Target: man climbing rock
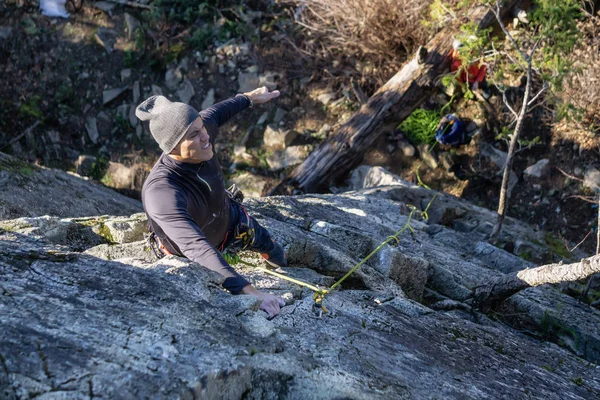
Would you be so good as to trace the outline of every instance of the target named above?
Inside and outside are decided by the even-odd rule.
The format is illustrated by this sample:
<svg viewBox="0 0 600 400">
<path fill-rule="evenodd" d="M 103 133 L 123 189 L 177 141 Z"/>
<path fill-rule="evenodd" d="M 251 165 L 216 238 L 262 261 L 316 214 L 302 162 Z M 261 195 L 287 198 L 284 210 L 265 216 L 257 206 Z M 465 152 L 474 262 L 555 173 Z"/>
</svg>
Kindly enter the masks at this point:
<svg viewBox="0 0 600 400">
<path fill-rule="evenodd" d="M 142 191 L 142 202 L 148 218 L 151 231 L 150 244 L 159 257 L 168 254 L 184 256 L 225 277 L 223 287 L 234 294 L 251 294 L 262 300 L 260 307 L 272 317 L 279 313 L 283 300 L 271 294 L 260 292 L 228 264 L 221 253 L 226 247 L 250 248 L 261 253 L 270 265 L 278 267 L 288 265 L 282 246 L 272 240 L 267 230 L 258 224 L 231 195 L 226 189 L 219 161 L 214 155 L 213 147 L 220 127 L 236 114 L 256 104 L 264 103 L 279 96 L 279 91 L 269 92 L 266 86 L 216 104 L 199 113 L 192 107 L 184 103 L 172 102 L 163 96 L 151 96 L 137 107 L 136 116 L 143 121 L 149 121 L 150 132 L 163 151 L 144 184 Z"/>
</svg>

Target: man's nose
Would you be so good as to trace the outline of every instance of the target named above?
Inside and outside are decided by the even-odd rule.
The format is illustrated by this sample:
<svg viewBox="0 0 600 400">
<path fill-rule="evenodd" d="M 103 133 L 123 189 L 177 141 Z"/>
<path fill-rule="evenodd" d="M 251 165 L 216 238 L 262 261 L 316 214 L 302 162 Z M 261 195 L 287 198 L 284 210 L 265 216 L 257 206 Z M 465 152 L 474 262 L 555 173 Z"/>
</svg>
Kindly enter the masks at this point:
<svg viewBox="0 0 600 400">
<path fill-rule="evenodd" d="M 201 134 L 200 139 L 202 141 L 208 141 L 210 138 L 206 129 L 203 129 Z"/>
</svg>

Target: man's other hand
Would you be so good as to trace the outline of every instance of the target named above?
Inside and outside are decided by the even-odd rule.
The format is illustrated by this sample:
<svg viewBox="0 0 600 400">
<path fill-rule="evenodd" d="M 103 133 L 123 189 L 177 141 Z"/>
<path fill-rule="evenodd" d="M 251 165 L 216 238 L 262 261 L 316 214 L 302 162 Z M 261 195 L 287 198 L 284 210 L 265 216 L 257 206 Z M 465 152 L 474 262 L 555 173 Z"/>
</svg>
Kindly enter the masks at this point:
<svg viewBox="0 0 600 400">
<path fill-rule="evenodd" d="M 278 90 L 275 90 L 270 92 L 266 86 L 264 86 L 254 90 L 250 92 L 242 93 L 246 96 L 251 100 L 253 104 L 260 104 L 265 103 L 275 98 L 279 97 L 280 93 Z"/>
<path fill-rule="evenodd" d="M 256 289 L 253 286 L 249 285 L 242 289 L 242 294 L 250 294 L 261 300 L 260 309 L 268 313 L 269 317 L 272 318 L 278 315 L 281 307 L 285 305 L 285 301 L 281 298 L 274 295 L 268 293 L 264 293 Z"/>
</svg>

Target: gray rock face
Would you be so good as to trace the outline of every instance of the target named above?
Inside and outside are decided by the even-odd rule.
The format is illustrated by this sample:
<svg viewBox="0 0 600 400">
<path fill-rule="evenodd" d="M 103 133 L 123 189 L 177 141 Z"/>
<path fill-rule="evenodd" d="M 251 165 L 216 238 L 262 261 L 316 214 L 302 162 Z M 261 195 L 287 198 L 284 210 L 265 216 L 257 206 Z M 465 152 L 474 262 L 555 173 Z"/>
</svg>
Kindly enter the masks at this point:
<svg viewBox="0 0 600 400">
<path fill-rule="evenodd" d="M 61 217 L 78 217 L 109 214 L 114 215 L 128 215 L 142 211 L 142 206 L 139 201 L 126 197 L 74 174 L 52 169 L 33 167 L 3 153 L 0 153 L 0 220 L 22 217 L 34 217 L 44 215 L 51 215 Z"/>
<path fill-rule="evenodd" d="M 550 172 L 550 161 L 547 159 L 543 159 L 538 161 L 534 164 L 526 168 L 524 172 L 524 175 L 530 178 L 540 179 L 546 177 Z"/>
<path fill-rule="evenodd" d="M 445 270 L 446 283 L 470 287 L 484 276 L 502 274 L 483 261 L 485 246 L 476 250 L 471 236 L 440 227 L 436 229 L 418 220 L 413 221 L 414 236 L 405 231 L 396 243 L 362 266 L 358 273 L 325 298 L 328 313 L 318 320 L 312 310 L 312 292 L 249 267 L 235 266 L 258 287 L 284 296 L 287 304 L 277 318 L 268 321 L 253 296 L 231 296 L 218 287 L 222 278 L 185 259 L 170 256 L 158 261 L 153 260 L 140 242 L 92 247 L 82 254 L 21 229 L 0 230 L 0 350 L 0 392 L 3 398 L 53 397 L 80 398 L 101 395 L 108 398 L 191 398 L 214 399 L 265 398 L 306 399 L 406 399 L 431 397 L 432 393 L 447 399 L 520 398 L 525 394 L 542 399 L 586 399 L 600 392 L 600 375 L 594 365 L 584 363 L 568 350 L 520 333 L 480 315 L 476 323 L 458 313 L 435 311 L 404 296 L 403 292 L 416 294 Z M 289 276 L 327 287 L 385 239 L 407 223 L 399 202 L 358 193 L 251 199 L 245 205 L 287 250 L 291 266 L 282 271 Z M 261 258 L 253 253 L 243 253 L 244 260 L 259 264 Z"/>
</svg>

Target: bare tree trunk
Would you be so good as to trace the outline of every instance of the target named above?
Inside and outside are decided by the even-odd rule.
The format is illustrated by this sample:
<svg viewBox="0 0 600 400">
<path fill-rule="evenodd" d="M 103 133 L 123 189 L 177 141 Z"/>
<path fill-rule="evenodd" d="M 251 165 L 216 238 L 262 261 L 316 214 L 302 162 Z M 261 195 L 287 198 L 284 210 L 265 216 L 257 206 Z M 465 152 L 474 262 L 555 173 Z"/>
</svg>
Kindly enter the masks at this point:
<svg viewBox="0 0 600 400">
<path fill-rule="evenodd" d="M 527 71 L 527 80 L 525 92 L 522 105 L 513 134 L 511 138 L 503 173 L 503 177 L 501 185 L 500 196 L 498 208 L 498 217 L 496 222 L 490 235 L 490 239 L 495 240 L 499 233 L 505 217 L 508 201 L 508 186 L 512 169 L 513 159 L 521 130 L 523 125 L 524 119 L 527 109 L 530 94 L 532 75 L 532 68 L 531 61 L 529 59 Z"/>
<path fill-rule="evenodd" d="M 495 15 L 499 25 L 516 50 L 519 52 L 523 60 L 527 62 L 526 81 L 526 86 L 522 105 L 518 115 L 516 125 L 510 142 L 502 179 L 498 209 L 498 217 L 490 235 L 490 241 L 495 241 L 499 234 L 505 217 L 509 198 L 508 188 L 514 155 L 527 110 L 531 91 L 532 79 L 532 60 L 539 41 L 535 44 L 528 55 L 523 52 L 520 47 L 506 28 L 502 20 L 500 9 L 500 3 L 496 1 L 496 10 Z M 510 105 L 506 102 L 507 107 L 514 113 Z"/>
<path fill-rule="evenodd" d="M 404 119 L 429 96 L 429 92 L 434 86 L 436 78 L 446 68 L 448 61 L 446 55 L 449 51 L 455 34 L 459 33 L 459 25 L 457 21 L 438 33 L 426 46 L 428 54 L 424 64 L 420 63 L 419 54 L 410 61 L 369 99 L 349 120 L 333 133 L 299 166 L 293 171 L 288 179 L 272 190 L 270 194 L 283 193 L 282 187 L 289 184 L 306 192 L 315 191 L 320 187 L 326 187 L 336 179 L 345 175 L 362 161 L 364 154 L 377 138 L 380 132 L 378 128 L 387 117 L 393 113 L 398 124 Z M 478 6 L 469 11 L 467 18 L 477 24 L 480 29 L 490 26 L 494 20 L 494 13 L 486 7 Z M 506 12 L 520 0 L 503 0 L 502 12 Z"/>
<path fill-rule="evenodd" d="M 524 270 L 509 274 L 490 283 L 477 287 L 474 291 L 473 302 L 473 306 L 482 310 L 486 310 L 493 308 L 505 299 L 518 292 L 529 287 L 538 286 L 544 284 L 552 284 L 564 282 L 582 280 L 596 273 L 600 272 L 600 256 L 596 255 L 582 260 L 580 262 L 571 264 L 552 264 Z"/>
</svg>

